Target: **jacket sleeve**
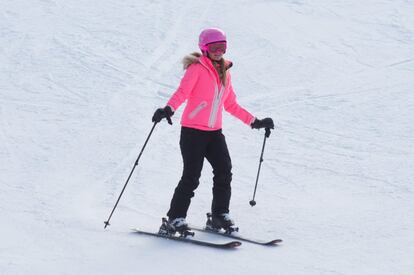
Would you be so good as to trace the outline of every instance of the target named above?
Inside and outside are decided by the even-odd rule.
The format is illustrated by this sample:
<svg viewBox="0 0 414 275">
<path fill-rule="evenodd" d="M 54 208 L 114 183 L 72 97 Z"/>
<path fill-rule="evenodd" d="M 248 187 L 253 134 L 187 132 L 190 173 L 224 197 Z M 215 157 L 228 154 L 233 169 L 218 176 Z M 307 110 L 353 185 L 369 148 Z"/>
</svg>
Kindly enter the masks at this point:
<svg viewBox="0 0 414 275">
<path fill-rule="evenodd" d="M 235 93 L 232 86 L 230 78 L 229 79 L 229 93 L 227 97 L 224 102 L 224 109 L 231 114 L 239 119 L 246 124 L 250 126 L 253 121 L 254 121 L 255 117 L 250 113 L 238 104 Z"/>
<path fill-rule="evenodd" d="M 198 70 L 197 66 L 194 64 L 188 67 L 181 81 L 179 86 L 167 103 L 167 105 L 171 107 L 174 112 L 179 108 L 184 101 L 188 98 L 194 87 L 198 79 Z"/>
</svg>

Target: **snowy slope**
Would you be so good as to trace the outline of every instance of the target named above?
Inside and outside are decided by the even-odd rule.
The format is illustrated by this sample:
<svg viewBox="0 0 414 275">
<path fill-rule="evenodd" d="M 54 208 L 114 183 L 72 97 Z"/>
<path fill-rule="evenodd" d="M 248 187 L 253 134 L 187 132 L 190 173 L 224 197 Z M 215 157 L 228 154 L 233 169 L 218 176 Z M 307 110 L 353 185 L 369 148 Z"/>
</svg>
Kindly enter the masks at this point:
<svg viewBox="0 0 414 275">
<path fill-rule="evenodd" d="M 313 1 L 307 0 L 285 1 L 132 1 L 4 0 L 0 5 L 0 274 L 329 274 L 412 274 L 414 267 L 414 188 L 411 181 L 414 176 L 414 76 L 414 2 L 409 0 L 379 1 Z M 257 234 L 265 239 L 275 237 L 284 238 L 284 244 L 277 248 L 266 248 L 245 244 L 236 251 L 220 251 L 133 235 L 129 228 L 138 226 L 155 231 L 168 208 L 170 198 L 181 174 L 181 158 L 178 146 L 180 109 L 174 117 L 172 127 L 164 122 L 157 126 L 108 229 L 103 230 L 103 222 L 108 216 L 152 125 L 150 119 L 155 108 L 163 106 L 178 84 L 183 73 L 180 62 L 184 55 L 196 49 L 197 37 L 201 29 L 212 25 L 221 27 L 228 32 L 229 48 L 226 56 L 236 64 L 232 69 L 233 81 L 240 103 L 258 117 L 271 116 L 276 120 L 277 129 L 267 142 L 255 208 L 249 207 L 264 133 L 251 129 L 225 114 L 224 129 L 234 165 L 232 215 L 246 236 Z M 188 219 L 192 224 L 203 224 L 211 199 L 211 170 L 206 162 L 199 188 L 190 209 Z"/>
</svg>

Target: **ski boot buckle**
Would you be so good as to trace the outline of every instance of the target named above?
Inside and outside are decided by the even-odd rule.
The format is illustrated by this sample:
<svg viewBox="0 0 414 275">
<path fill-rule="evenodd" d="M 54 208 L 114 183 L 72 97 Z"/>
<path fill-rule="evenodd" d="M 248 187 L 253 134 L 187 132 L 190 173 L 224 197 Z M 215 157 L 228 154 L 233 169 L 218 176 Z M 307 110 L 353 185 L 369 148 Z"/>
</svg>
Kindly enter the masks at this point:
<svg viewBox="0 0 414 275">
<path fill-rule="evenodd" d="M 239 228 L 235 226 L 230 226 L 227 228 L 222 228 L 225 230 L 225 234 L 231 235 L 233 232 L 238 232 L 239 230 Z"/>
</svg>

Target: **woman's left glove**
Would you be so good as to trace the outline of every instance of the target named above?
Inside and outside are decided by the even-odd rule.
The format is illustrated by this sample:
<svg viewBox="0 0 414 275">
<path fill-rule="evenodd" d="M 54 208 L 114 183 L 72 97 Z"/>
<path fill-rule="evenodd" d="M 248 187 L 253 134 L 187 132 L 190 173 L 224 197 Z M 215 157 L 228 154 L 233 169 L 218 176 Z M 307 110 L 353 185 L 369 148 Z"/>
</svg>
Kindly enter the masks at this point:
<svg viewBox="0 0 414 275">
<path fill-rule="evenodd" d="M 255 129 L 265 128 L 274 129 L 274 124 L 272 118 L 266 117 L 268 118 L 261 119 L 257 119 L 257 117 L 251 125 L 252 128 Z"/>
<path fill-rule="evenodd" d="M 152 122 L 160 122 L 163 118 L 167 118 L 170 124 L 170 118 L 174 113 L 171 108 L 171 107 L 167 105 L 166 107 L 157 109 L 154 114 L 152 118 Z"/>
</svg>

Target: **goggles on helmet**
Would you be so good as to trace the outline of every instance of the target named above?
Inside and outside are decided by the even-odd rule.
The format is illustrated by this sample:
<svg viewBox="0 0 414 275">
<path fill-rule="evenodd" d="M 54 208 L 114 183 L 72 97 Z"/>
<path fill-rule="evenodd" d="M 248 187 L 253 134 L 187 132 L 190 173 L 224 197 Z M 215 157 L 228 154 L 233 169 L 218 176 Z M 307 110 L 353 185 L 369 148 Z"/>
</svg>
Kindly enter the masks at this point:
<svg viewBox="0 0 414 275">
<path fill-rule="evenodd" d="M 208 52 L 212 53 L 216 53 L 220 52 L 225 53 L 227 47 L 226 42 L 216 42 L 208 44 L 207 43 L 207 48 Z"/>
</svg>

